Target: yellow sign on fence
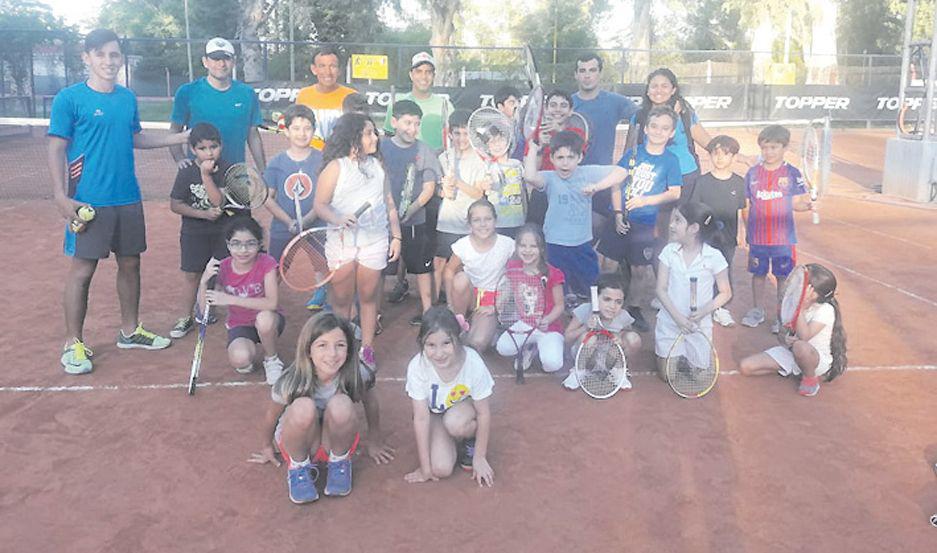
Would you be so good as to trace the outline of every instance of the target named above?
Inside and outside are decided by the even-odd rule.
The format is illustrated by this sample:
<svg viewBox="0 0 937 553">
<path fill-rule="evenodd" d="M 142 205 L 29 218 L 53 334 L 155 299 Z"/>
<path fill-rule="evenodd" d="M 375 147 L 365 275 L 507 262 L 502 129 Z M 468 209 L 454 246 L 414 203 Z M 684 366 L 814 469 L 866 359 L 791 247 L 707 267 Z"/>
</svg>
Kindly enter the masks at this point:
<svg viewBox="0 0 937 553">
<path fill-rule="evenodd" d="M 359 79 L 388 80 L 388 56 L 384 55 L 358 54 L 352 54 L 352 78 Z"/>
<path fill-rule="evenodd" d="M 792 63 L 770 63 L 765 79 L 766 84 L 773 85 L 796 85 L 796 65 Z"/>
</svg>

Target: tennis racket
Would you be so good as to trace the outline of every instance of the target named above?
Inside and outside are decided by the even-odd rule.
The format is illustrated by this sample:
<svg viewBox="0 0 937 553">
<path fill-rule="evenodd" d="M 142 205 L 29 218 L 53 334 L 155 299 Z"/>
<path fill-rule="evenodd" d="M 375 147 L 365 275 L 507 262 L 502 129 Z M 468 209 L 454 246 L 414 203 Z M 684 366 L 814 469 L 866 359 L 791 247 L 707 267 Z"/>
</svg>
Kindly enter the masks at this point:
<svg viewBox="0 0 937 553">
<path fill-rule="evenodd" d="M 505 178 L 500 166 L 496 161 L 507 157 L 513 148 L 515 135 L 513 125 L 510 119 L 498 110 L 491 107 L 481 107 L 471 114 L 468 123 L 467 128 L 471 145 L 478 155 L 487 163 L 488 171 L 499 190 L 504 186 Z"/>
<path fill-rule="evenodd" d="M 572 112 L 568 119 L 565 122 L 562 129 L 552 132 L 544 133 L 541 128 L 540 137 L 541 144 L 546 145 L 550 143 L 557 132 L 561 130 L 571 131 L 583 138 L 584 144 L 583 150 L 585 151 L 590 139 L 589 130 L 589 124 L 584 116 L 576 112 Z M 541 126 L 543 125 L 543 121 L 541 121 Z"/>
<path fill-rule="evenodd" d="M 285 117 L 283 113 L 278 111 L 272 111 L 269 119 L 264 119 L 261 128 L 278 134 L 283 133 L 286 131 Z"/>
<path fill-rule="evenodd" d="M 416 179 L 416 166 L 412 163 L 408 163 L 406 167 L 404 186 L 402 188 L 400 201 L 398 205 L 398 216 L 400 221 L 403 221 L 408 210 L 412 203 L 412 197 Z"/>
<path fill-rule="evenodd" d="M 207 301 L 203 309 L 196 309 L 201 312 L 201 318 L 198 317 L 198 313 L 196 313 L 196 321 L 199 326 L 191 367 L 187 392 L 190 396 L 195 394 L 200 368 L 209 318 L 211 306 Z M 213 276 L 206 284 L 206 289 L 213 289 L 216 277 Z"/>
<path fill-rule="evenodd" d="M 291 174 L 284 182 L 284 191 L 288 199 L 293 200 L 294 206 L 295 221 L 298 229 L 297 233 L 302 232 L 303 228 L 303 215 L 301 207 L 301 201 L 310 197 L 313 191 L 313 185 L 311 177 L 301 171 Z"/>
<path fill-rule="evenodd" d="M 329 282 L 339 268 L 355 259 L 354 237 L 354 229 L 342 227 L 327 226 L 305 230 L 291 240 L 282 253 L 279 266 L 279 272 L 284 282 L 294 290 L 303 292 L 313 290 Z M 354 213 L 358 218 L 370 207 L 370 203 L 365 203 Z"/>
<path fill-rule="evenodd" d="M 796 321 L 800 314 L 806 295 L 809 284 L 809 280 L 806 266 L 802 265 L 797 265 L 787 277 L 779 307 L 778 317 L 783 326 L 785 331 L 792 335 L 796 332 Z"/>
<path fill-rule="evenodd" d="M 626 386 L 627 378 L 627 364 L 624 352 L 614 334 L 602 327 L 598 311 L 599 300 L 597 286 L 592 286 L 591 291 L 591 303 L 593 314 L 592 319 L 597 323 L 584 336 L 577 350 L 574 369 L 574 373 L 581 389 L 588 395 L 596 399 L 606 399 L 611 397 L 622 387 L 630 388 L 630 382 Z"/>
<path fill-rule="evenodd" d="M 527 143 L 534 142 L 539 142 L 539 134 L 544 112 L 544 90 L 539 86 L 532 89 L 528 95 L 527 100 L 521 111 L 519 119 L 521 134 Z"/>
<path fill-rule="evenodd" d="M 527 343 L 534 332 L 539 326 L 545 310 L 545 295 L 546 279 L 545 275 L 529 274 L 521 268 L 513 268 L 507 270 L 499 282 L 495 298 L 495 304 L 500 329 L 512 340 L 513 346 L 515 379 L 517 383 L 524 383 L 525 358 L 529 358 L 530 352 L 527 348 Z"/>
<path fill-rule="evenodd" d="M 820 143 L 817 128 L 811 124 L 804 131 L 801 151 L 803 174 L 808 186 L 810 197 L 812 202 L 816 202 L 818 198 L 818 184 L 820 176 Z M 814 209 L 812 216 L 813 224 L 820 224 L 819 213 Z"/>
<path fill-rule="evenodd" d="M 245 210 L 259 208 L 264 204 L 268 196 L 268 189 L 258 172 L 252 167 L 244 163 L 237 163 L 230 166 L 225 172 L 221 191 L 225 201 L 222 207 L 229 216 L 233 214 L 233 210 Z"/>
<path fill-rule="evenodd" d="M 689 333 L 681 332 L 671 347 L 665 362 L 665 370 L 668 383 L 676 394 L 684 398 L 701 398 L 713 389 L 718 378 L 719 370 L 718 355 L 714 346 L 705 333 L 698 330 Z M 690 276 L 690 315 L 697 313 L 698 278 Z"/>
<path fill-rule="evenodd" d="M 442 144 L 446 167 L 445 167 L 447 175 L 452 175 L 454 170 L 453 153 L 450 148 L 449 139 L 450 126 L 449 126 L 448 103 L 443 103 L 441 112 L 443 121 Z M 458 193 L 456 188 L 450 193 L 445 196 L 451 200 L 455 200 Z"/>
</svg>

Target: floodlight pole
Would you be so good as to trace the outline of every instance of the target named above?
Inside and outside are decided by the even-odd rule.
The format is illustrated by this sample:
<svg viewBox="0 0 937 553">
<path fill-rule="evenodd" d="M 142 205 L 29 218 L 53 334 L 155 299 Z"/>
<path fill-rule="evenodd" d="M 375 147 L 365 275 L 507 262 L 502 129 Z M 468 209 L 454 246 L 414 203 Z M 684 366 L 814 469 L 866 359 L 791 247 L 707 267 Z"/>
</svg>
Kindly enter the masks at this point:
<svg viewBox="0 0 937 553">
<path fill-rule="evenodd" d="M 186 40 L 186 45 L 188 68 L 188 72 L 189 82 L 192 82 L 194 79 L 192 57 L 190 37 L 189 15 L 188 4 L 188 0 L 184 0 L 184 16 Z"/>
</svg>

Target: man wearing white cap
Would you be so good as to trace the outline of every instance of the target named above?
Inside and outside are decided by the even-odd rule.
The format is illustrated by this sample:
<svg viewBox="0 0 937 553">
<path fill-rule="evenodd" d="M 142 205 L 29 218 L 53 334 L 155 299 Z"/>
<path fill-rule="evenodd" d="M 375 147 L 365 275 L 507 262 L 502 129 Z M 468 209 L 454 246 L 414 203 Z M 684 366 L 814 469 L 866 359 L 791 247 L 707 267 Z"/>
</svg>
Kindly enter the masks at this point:
<svg viewBox="0 0 937 553">
<path fill-rule="evenodd" d="M 448 114 L 452 113 L 454 109 L 448 98 L 432 93 L 435 75 L 435 61 L 432 55 L 426 52 L 419 52 L 412 57 L 409 75 L 413 86 L 411 92 L 398 96 L 397 101 L 406 99 L 411 100 L 418 104 L 423 113 L 417 138 L 425 143 L 432 149 L 441 150 L 442 146 L 442 134 L 443 124 L 442 117 L 443 105 L 446 104 Z M 389 105 L 384 127 L 388 131 L 392 130 L 390 113 L 391 107 Z"/>
<path fill-rule="evenodd" d="M 262 124 L 260 105 L 256 95 L 251 87 L 232 78 L 235 52 L 233 45 L 225 38 L 215 37 L 208 41 L 202 63 L 208 72 L 207 76 L 182 86 L 176 91 L 171 118 L 171 128 L 175 133 L 184 128 L 190 128 L 199 123 L 210 123 L 218 129 L 222 138 L 224 160 L 230 163 L 245 162 L 245 142 L 260 172 L 266 167 L 261 138 L 257 127 Z M 173 157 L 182 168 L 192 162 L 184 153 L 181 147 L 176 147 L 171 150 Z"/>
</svg>

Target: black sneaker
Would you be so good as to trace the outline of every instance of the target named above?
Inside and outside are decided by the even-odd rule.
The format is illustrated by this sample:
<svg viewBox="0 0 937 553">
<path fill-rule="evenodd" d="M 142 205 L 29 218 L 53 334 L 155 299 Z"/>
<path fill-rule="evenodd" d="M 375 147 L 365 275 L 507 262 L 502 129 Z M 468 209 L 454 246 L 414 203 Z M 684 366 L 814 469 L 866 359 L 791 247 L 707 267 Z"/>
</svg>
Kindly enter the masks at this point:
<svg viewBox="0 0 937 553">
<path fill-rule="evenodd" d="M 627 310 L 634 320 L 633 327 L 634 330 L 640 333 L 644 333 L 649 331 L 650 327 L 643 315 L 640 308 L 636 306 L 627 307 Z"/>
<path fill-rule="evenodd" d="M 397 282 L 394 288 L 388 296 L 388 302 L 395 304 L 400 303 L 409 295 L 409 284 L 407 280 L 403 280 Z"/>
<path fill-rule="evenodd" d="M 475 448 L 475 437 L 469 438 L 459 442 L 457 449 L 458 463 L 464 471 L 471 471 L 473 467 L 473 460 Z"/>
<path fill-rule="evenodd" d="M 422 324 L 422 314 L 418 314 L 414 316 L 414 317 L 410 319 L 409 324 L 412 326 L 421 326 Z"/>
</svg>

